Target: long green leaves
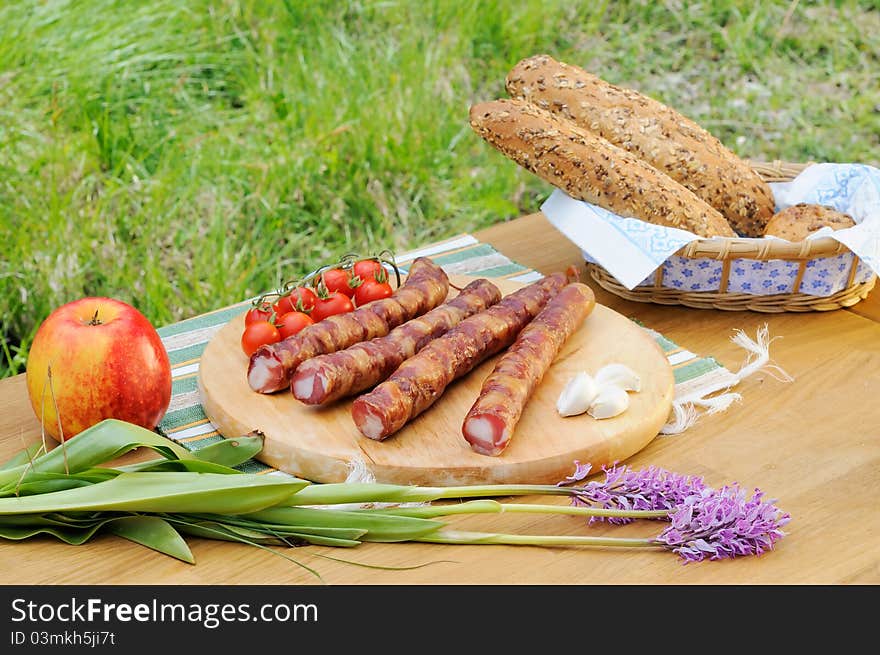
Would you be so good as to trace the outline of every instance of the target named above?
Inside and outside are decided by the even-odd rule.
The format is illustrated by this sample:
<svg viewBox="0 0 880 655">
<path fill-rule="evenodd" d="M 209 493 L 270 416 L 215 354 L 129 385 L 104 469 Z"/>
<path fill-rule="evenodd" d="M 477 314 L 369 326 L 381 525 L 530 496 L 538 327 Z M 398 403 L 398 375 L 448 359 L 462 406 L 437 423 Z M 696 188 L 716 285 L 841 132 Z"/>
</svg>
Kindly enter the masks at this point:
<svg viewBox="0 0 880 655">
<path fill-rule="evenodd" d="M 280 555 L 317 575 L 313 569 L 271 548 L 277 546 L 317 545 L 350 548 L 365 542 L 400 542 L 413 541 L 453 544 L 582 545 L 646 546 L 648 541 L 585 537 L 512 535 L 453 531 L 442 518 L 454 515 L 509 512 L 514 513 L 568 514 L 595 517 L 658 518 L 666 512 L 612 510 L 590 507 L 504 503 L 489 498 L 529 495 L 571 495 L 570 488 L 546 485 L 478 485 L 454 487 L 426 487 L 386 484 L 312 484 L 294 477 L 245 474 L 233 468 L 260 452 L 262 440 L 258 435 L 225 440 L 192 453 L 150 431 L 119 421 L 108 420 L 90 428 L 47 454 L 38 447 L 21 452 L 0 468 L 0 538 L 18 541 L 38 535 L 50 535 L 70 545 L 82 545 L 99 533 L 116 535 L 188 563 L 196 561 L 182 534 L 255 546 Z M 118 468 L 106 465 L 114 459 L 136 448 L 152 448 L 160 457 Z M 480 500 L 431 505 L 432 500 L 480 498 Z"/>
<path fill-rule="evenodd" d="M 414 517 L 375 514 L 365 511 L 349 511 L 327 510 L 293 507 L 274 507 L 245 516 L 244 518 L 274 526 L 283 525 L 357 528 L 363 531 L 361 539 L 365 541 L 384 542 L 394 542 L 411 540 L 437 530 L 445 525 L 441 522 Z"/>
<path fill-rule="evenodd" d="M 74 511 L 117 511 L 237 514 L 252 512 L 283 503 L 309 483 L 298 479 L 243 474 L 237 475 L 179 472 L 139 472 L 121 474 L 106 482 L 57 492 L 22 497 L 0 498 L 0 515 Z"/>
<path fill-rule="evenodd" d="M 56 492 L 107 480 L 123 472 L 171 471 L 228 474 L 240 474 L 232 467 L 247 461 L 262 449 L 262 437 L 248 436 L 223 441 L 192 452 L 144 428 L 117 420 L 105 420 L 44 454 L 34 457 L 41 449 L 39 444 L 20 452 L 0 468 L 0 496 L 20 496 Z M 141 447 L 156 450 L 160 458 L 117 468 L 95 468 L 121 455 Z"/>
<path fill-rule="evenodd" d="M 52 450 L 32 459 L 20 454 L 13 460 L 17 465 L 0 470 L 0 496 L 13 495 L 17 486 L 26 482 L 33 476 L 43 473 L 74 474 L 112 460 L 139 447 L 151 448 L 167 459 L 190 459 L 194 456 L 184 448 L 149 430 L 123 421 L 107 419 L 85 430 Z"/>
<path fill-rule="evenodd" d="M 48 535 L 53 536 L 71 545 L 80 545 L 86 542 L 102 529 L 188 563 L 194 563 L 194 558 L 186 543 L 168 522 L 159 517 L 134 515 L 91 518 L 77 520 L 57 514 L 55 518 L 39 515 L 27 515 L 25 516 L 4 517 L 0 524 L 0 537 L 11 540 L 21 540 L 38 535 Z"/>
</svg>

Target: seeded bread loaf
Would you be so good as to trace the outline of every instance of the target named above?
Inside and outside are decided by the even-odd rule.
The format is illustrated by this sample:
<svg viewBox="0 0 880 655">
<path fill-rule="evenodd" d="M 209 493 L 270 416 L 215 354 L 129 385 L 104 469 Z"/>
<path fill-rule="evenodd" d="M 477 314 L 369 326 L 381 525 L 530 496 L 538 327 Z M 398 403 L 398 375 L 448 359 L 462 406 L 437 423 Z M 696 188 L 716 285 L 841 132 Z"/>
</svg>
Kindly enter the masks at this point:
<svg viewBox="0 0 880 655">
<path fill-rule="evenodd" d="M 852 227 L 857 223 L 847 214 L 837 211 L 831 207 L 815 204 L 799 203 L 782 210 L 774 215 L 767 224 L 765 234 L 774 236 L 795 242 L 804 240 L 808 235 L 826 226 L 836 230 Z"/>
<path fill-rule="evenodd" d="M 707 131 L 669 107 L 638 92 L 613 85 L 577 67 L 561 63 L 546 55 L 538 55 L 520 61 L 509 73 L 506 80 L 507 92 L 514 98 L 526 100 L 562 116 L 634 154 L 686 187 L 719 211 L 740 235 L 760 237 L 775 208 L 771 189 L 754 170 Z"/>
<path fill-rule="evenodd" d="M 684 187 L 632 154 L 554 114 L 531 103 L 519 100 L 498 100 L 475 104 L 470 111 L 470 122 L 475 132 L 501 152 L 533 173 L 574 197 L 602 207 L 622 216 L 636 218 L 652 223 L 688 230 L 704 237 L 720 236 L 731 237 L 737 236 L 722 215 Z"/>
</svg>

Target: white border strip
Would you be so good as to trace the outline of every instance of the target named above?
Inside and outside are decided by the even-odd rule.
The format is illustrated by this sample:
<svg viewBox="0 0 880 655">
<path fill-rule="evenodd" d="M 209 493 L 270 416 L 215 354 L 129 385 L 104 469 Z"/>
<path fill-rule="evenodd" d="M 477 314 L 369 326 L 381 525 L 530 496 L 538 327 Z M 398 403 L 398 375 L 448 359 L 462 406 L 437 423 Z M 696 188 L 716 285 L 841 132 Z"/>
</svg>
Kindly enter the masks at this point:
<svg viewBox="0 0 880 655">
<path fill-rule="evenodd" d="M 683 362 L 688 361 L 697 357 L 698 356 L 689 351 L 685 350 L 668 356 L 669 363 L 673 366 Z"/>
<path fill-rule="evenodd" d="M 170 438 L 177 440 L 181 440 L 206 434 L 216 431 L 217 429 L 209 420 L 209 422 L 179 431 L 175 432 L 169 432 L 167 433 Z"/>
</svg>

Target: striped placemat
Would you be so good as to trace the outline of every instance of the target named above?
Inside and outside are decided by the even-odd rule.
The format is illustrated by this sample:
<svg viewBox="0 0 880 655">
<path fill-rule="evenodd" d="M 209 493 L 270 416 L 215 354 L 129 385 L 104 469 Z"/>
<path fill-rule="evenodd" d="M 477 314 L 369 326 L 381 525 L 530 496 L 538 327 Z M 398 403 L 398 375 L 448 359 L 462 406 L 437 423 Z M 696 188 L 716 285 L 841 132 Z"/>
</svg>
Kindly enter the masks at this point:
<svg viewBox="0 0 880 655">
<path fill-rule="evenodd" d="M 200 402 L 197 381 L 200 356 L 213 335 L 233 317 L 247 309 L 250 298 L 235 305 L 161 328 L 158 332 L 168 352 L 172 367 L 172 396 L 169 408 L 158 428 L 161 433 L 190 450 L 195 450 L 216 442 L 224 438 L 206 416 Z M 531 282 L 542 277 L 540 273 L 514 262 L 487 244 L 480 242 L 471 235 L 463 235 L 400 255 L 395 259 L 404 272 L 411 261 L 420 256 L 429 256 L 448 273 L 481 277 L 504 278 L 522 282 Z M 669 359 L 675 373 L 676 397 L 686 394 L 705 379 L 729 372 L 712 357 L 702 357 L 679 346 L 658 333 L 649 330 Z M 277 472 L 272 468 L 255 460 L 251 460 L 238 468 L 246 472 L 266 473 Z"/>
</svg>

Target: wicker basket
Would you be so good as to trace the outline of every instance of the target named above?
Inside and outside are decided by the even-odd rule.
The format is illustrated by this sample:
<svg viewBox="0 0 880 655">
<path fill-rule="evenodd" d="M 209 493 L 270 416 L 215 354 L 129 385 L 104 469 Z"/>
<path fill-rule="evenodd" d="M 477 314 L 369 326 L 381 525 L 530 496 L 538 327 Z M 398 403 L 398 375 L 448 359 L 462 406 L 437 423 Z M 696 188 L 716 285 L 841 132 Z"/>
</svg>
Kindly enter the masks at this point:
<svg viewBox="0 0 880 655">
<path fill-rule="evenodd" d="M 852 306 L 865 298 L 876 282 L 876 275 L 865 282 L 857 283 L 855 279 L 860 259 L 854 256 L 845 288 L 830 296 L 818 296 L 801 293 L 788 293 L 772 295 L 757 295 L 727 291 L 731 262 L 737 259 L 798 261 L 798 274 L 792 288 L 798 289 L 809 261 L 813 259 L 832 257 L 850 252 L 844 245 L 828 237 L 795 243 L 772 239 L 741 238 L 702 240 L 692 242 L 675 253 L 681 257 L 697 259 L 708 258 L 723 261 L 719 291 L 686 291 L 662 286 L 663 267 L 658 268 L 654 284 L 629 290 L 598 265 L 587 261 L 588 274 L 603 288 L 616 295 L 629 300 L 670 305 L 682 305 L 695 308 L 737 311 L 748 310 L 774 313 L 787 312 L 826 311 Z M 810 164 L 796 164 L 777 161 L 772 163 L 750 162 L 753 168 L 768 182 L 785 182 L 793 179 Z"/>
</svg>

